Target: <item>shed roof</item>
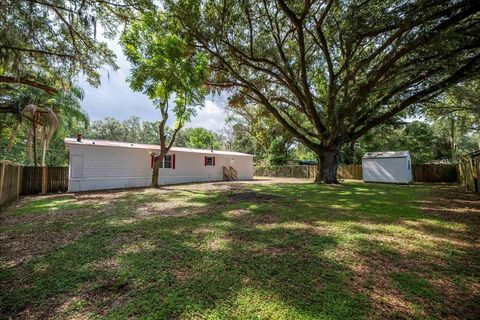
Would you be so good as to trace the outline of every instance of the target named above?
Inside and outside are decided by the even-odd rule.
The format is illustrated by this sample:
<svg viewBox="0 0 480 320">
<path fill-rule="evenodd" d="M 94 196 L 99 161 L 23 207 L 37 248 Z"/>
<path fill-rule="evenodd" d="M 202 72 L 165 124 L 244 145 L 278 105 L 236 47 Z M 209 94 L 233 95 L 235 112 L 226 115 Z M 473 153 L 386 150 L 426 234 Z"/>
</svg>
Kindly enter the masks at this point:
<svg viewBox="0 0 480 320">
<path fill-rule="evenodd" d="M 388 158 L 404 158 L 409 157 L 409 151 L 385 151 L 383 152 L 370 152 L 365 154 L 363 158 L 366 159 Z"/>
<path fill-rule="evenodd" d="M 158 145 L 144 144 L 101 140 L 82 139 L 80 143 L 74 138 L 65 138 L 64 142 L 68 145 L 80 145 L 85 146 L 106 147 L 129 148 L 139 149 L 154 150 L 159 150 L 160 146 Z M 244 153 L 229 151 L 224 151 L 205 149 L 200 149 L 177 147 L 172 147 L 169 152 L 176 152 L 197 153 L 219 155 L 230 155 L 245 156 L 249 156 L 253 157 L 254 155 Z"/>
</svg>

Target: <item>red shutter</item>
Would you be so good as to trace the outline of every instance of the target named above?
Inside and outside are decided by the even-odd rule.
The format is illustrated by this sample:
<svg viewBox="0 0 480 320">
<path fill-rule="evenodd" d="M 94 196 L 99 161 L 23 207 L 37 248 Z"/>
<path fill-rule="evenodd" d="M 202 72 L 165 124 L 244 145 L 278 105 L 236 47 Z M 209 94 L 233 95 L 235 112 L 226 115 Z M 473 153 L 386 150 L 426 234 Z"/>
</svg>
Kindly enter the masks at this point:
<svg viewBox="0 0 480 320">
<path fill-rule="evenodd" d="M 205 156 L 204 163 L 205 166 L 207 166 L 208 160 L 207 161 L 207 156 Z"/>
<path fill-rule="evenodd" d="M 154 155 L 151 155 L 151 169 L 153 169 L 154 165 Z"/>
<path fill-rule="evenodd" d="M 174 153 L 172 157 L 173 157 L 172 163 L 173 161 L 172 165 L 172 169 L 175 169 L 176 160 L 175 155 Z"/>
<path fill-rule="evenodd" d="M 215 166 L 215 157 L 213 157 L 213 166 Z"/>
</svg>

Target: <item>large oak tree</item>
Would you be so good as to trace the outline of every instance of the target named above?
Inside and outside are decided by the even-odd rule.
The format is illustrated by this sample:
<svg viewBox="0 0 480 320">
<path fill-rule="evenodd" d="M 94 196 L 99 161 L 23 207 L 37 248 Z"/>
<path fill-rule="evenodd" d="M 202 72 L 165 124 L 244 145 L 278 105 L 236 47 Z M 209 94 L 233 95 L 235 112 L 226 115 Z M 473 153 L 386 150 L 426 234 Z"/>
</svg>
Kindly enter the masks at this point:
<svg viewBox="0 0 480 320">
<path fill-rule="evenodd" d="M 293 136 L 318 155 L 319 173 L 317 180 L 335 184 L 340 147 L 359 138 L 372 128 L 385 122 L 410 107 L 428 100 L 450 87 L 478 73 L 480 66 L 480 2 L 476 0 L 307 0 L 303 1 L 269 0 L 167 0 L 165 7 L 168 14 L 182 24 L 184 31 L 194 38 L 197 48 L 210 54 L 212 72 L 208 84 L 216 88 L 232 88 L 235 92 L 235 100 L 242 99 L 256 103 L 268 110 Z"/>
</svg>

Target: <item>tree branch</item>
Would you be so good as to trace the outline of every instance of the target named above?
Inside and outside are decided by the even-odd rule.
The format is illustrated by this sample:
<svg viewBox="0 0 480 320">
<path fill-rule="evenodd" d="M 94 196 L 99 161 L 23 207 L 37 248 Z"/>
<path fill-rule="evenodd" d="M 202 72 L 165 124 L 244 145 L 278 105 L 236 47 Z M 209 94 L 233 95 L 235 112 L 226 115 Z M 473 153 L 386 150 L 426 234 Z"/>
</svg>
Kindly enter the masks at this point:
<svg viewBox="0 0 480 320">
<path fill-rule="evenodd" d="M 480 71 L 480 54 L 470 59 L 468 63 L 467 63 L 453 74 L 444 80 L 421 91 L 408 98 L 392 109 L 377 117 L 370 120 L 361 128 L 352 134 L 350 140 L 356 140 L 375 126 L 387 120 L 413 104 L 427 97 L 431 97 L 437 95 L 443 90 L 454 85 L 468 76 Z"/>
<path fill-rule="evenodd" d="M 0 82 L 3 83 L 12 83 L 21 84 L 40 89 L 51 95 L 58 93 L 58 90 L 53 87 L 47 85 L 36 81 L 35 80 L 31 80 L 24 77 L 19 77 L 19 78 L 7 76 L 0 76 Z"/>
</svg>

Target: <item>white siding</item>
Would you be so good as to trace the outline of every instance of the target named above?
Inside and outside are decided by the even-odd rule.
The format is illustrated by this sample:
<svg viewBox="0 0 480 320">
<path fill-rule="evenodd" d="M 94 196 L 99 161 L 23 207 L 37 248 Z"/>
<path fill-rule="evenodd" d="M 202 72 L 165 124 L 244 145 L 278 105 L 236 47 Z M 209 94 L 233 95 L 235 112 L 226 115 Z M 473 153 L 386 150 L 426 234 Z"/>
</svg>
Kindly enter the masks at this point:
<svg viewBox="0 0 480 320">
<path fill-rule="evenodd" d="M 402 158 L 371 158 L 363 159 L 363 180 L 367 182 L 399 183 L 410 183 L 412 180 L 411 164 L 409 168 L 410 157 L 404 157 Z"/>
<path fill-rule="evenodd" d="M 152 170 L 150 166 L 150 157 L 146 149 L 95 146 L 91 145 L 70 145 L 70 164 L 69 191 L 80 191 L 138 187 L 150 186 Z M 253 179 L 253 157 L 238 155 L 220 155 L 183 152 L 172 152 L 168 154 L 175 154 L 175 168 L 160 169 L 159 184 L 163 185 L 193 182 L 218 181 L 223 180 L 223 166 L 233 161 L 232 165 L 237 171 L 239 180 Z M 205 166 L 204 156 L 215 156 L 215 166 Z M 79 157 L 83 157 L 83 177 L 77 174 L 80 164 Z"/>
<path fill-rule="evenodd" d="M 73 178 L 83 178 L 83 155 L 73 155 L 71 158 L 71 165 L 72 163 L 71 169 L 72 167 L 71 176 Z"/>
</svg>

